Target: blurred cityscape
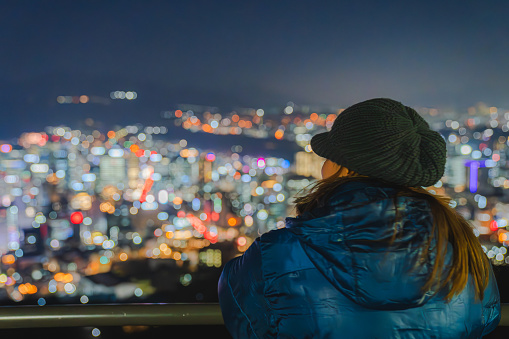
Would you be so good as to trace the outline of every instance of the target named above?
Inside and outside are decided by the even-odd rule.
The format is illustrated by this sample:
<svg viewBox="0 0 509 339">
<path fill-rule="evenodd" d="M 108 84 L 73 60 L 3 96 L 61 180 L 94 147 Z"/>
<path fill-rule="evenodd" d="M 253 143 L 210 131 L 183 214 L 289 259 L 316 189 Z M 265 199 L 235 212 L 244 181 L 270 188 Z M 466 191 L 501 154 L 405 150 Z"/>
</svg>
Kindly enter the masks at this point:
<svg viewBox="0 0 509 339">
<path fill-rule="evenodd" d="M 217 280 L 225 263 L 244 252 L 259 235 L 284 226 L 285 217 L 294 215 L 292 199 L 298 192 L 319 178 L 323 159 L 315 155 L 309 145 L 312 135 L 329 130 L 341 109 L 300 106 L 290 102 L 285 106 L 272 109 L 241 109 L 225 113 L 213 107 L 183 105 L 161 113 L 164 123 L 159 126 L 129 125 L 103 130 L 90 118 L 78 126 L 50 126 L 22 134 L 15 140 L 3 140 L 0 144 L 0 301 L 4 304 L 44 304 L 162 302 L 217 302 Z M 509 111 L 480 104 L 463 112 L 451 112 L 418 107 L 419 113 L 447 140 L 448 160 L 444 177 L 429 190 L 452 197 L 452 205 L 471 223 L 493 265 L 508 265 L 509 196 L 505 193 L 509 186 L 508 158 Z M 92 98 L 58 96 L 58 104 L 87 104 Z M 111 99 L 136 100 L 138 93 L 115 91 L 110 94 Z M 240 137 L 249 147 L 221 142 L 227 135 Z M 177 130 L 187 130 L 188 137 L 174 139 Z"/>
</svg>

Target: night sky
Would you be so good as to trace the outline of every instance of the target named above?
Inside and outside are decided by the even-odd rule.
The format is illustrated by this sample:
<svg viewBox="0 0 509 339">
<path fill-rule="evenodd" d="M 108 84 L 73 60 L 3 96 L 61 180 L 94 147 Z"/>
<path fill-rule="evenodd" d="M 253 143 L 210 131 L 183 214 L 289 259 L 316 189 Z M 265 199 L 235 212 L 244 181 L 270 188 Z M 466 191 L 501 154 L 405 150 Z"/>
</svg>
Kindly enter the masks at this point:
<svg viewBox="0 0 509 339">
<path fill-rule="evenodd" d="M 40 130 L 47 125 L 67 124 L 76 127 L 78 122 L 90 117 L 110 124 L 157 123 L 161 112 L 182 103 L 216 106 L 226 110 L 239 106 L 256 108 L 285 105 L 289 100 L 301 105 L 327 105 L 345 107 L 371 97 L 390 97 L 411 106 L 464 109 L 481 101 L 489 105 L 509 108 L 509 1 L 405 1 L 115 1 L 0 1 L 0 140 L 15 137 L 24 131 Z M 55 101 L 58 95 L 91 95 L 108 98 L 110 91 L 133 90 L 139 94 L 136 101 L 117 100 L 109 104 L 60 105 Z"/>
</svg>

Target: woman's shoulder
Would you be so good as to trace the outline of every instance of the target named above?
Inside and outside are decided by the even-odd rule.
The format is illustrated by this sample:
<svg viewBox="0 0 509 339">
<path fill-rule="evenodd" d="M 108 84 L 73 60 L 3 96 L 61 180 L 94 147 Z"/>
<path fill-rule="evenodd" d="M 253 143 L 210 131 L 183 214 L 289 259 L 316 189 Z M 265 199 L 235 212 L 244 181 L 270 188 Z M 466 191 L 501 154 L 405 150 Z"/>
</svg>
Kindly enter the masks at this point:
<svg viewBox="0 0 509 339">
<path fill-rule="evenodd" d="M 279 243 L 287 243 L 293 241 L 294 235 L 287 227 L 282 228 L 269 231 L 261 235 L 256 241 L 258 241 L 258 246 L 263 246 L 264 244 Z M 287 220 L 289 219 L 291 218 L 287 218 Z"/>
<path fill-rule="evenodd" d="M 364 216 L 376 215 L 382 217 L 386 215 L 393 216 L 394 207 L 397 206 L 399 211 L 404 211 L 407 216 L 420 217 L 417 219 L 429 218 L 431 211 L 427 200 L 417 196 L 408 196 L 401 194 L 406 188 L 389 184 L 379 181 L 371 179 L 372 180 L 354 180 L 346 182 L 335 189 L 324 201 L 314 208 L 301 214 L 296 217 L 286 217 L 285 222 L 287 228 L 297 228 L 303 225 L 312 226 L 325 223 L 330 224 L 329 218 L 339 215 L 360 218 Z"/>
<path fill-rule="evenodd" d="M 370 178 L 362 180 L 359 179 L 346 182 L 332 191 L 321 205 L 328 211 L 340 208 L 349 208 L 361 205 L 365 205 L 375 201 L 393 198 L 401 188 Z"/>
</svg>

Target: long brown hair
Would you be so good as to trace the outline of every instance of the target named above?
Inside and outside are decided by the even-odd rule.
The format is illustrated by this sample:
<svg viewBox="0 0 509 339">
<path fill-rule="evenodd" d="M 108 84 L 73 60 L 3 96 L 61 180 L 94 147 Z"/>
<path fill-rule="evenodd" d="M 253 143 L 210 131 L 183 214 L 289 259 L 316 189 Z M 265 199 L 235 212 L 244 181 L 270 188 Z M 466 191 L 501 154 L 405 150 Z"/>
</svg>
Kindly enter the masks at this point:
<svg viewBox="0 0 509 339">
<path fill-rule="evenodd" d="M 450 206 L 450 198 L 444 196 L 433 194 L 422 188 L 391 185 L 399 188 L 395 198 L 395 207 L 397 197 L 402 196 L 421 198 L 428 202 L 433 216 L 433 226 L 427 241 L 423 246 L 421 259 L 428 260 L 431 243 L 436 236 L 436 244 L 433 248 L 435 255 L 435 263 L 422 290 L 424 292 L 434 289 L 437 293 L 445 288 L 450 288 L 444 299 L 448 302 L 455 295 L 460 293 L 466 286 L 470 273 L 475 286 L 475 296 L 477 300 L 482 300 L 484 296 L 484 291 L 488 285 L 490 264 L 484 252 L 469 223 Z M 337 172 L 327 178 L 317 181 L 308 189 L 303 189 L 295 199 L 295 207 L 298 215 L 324 205 L 336 188 L 345 183 L 350 181 L 375 180 L 348 170 L 345 175 L 340 177 L 341 166 Z M 452 264 L 448 270 L 444 269 L 448 242 L 451 243 L 453 251 Z M 395 232 L 392 240 L 393 242 L 398 231 L 395 227 Z"/>
</svg>

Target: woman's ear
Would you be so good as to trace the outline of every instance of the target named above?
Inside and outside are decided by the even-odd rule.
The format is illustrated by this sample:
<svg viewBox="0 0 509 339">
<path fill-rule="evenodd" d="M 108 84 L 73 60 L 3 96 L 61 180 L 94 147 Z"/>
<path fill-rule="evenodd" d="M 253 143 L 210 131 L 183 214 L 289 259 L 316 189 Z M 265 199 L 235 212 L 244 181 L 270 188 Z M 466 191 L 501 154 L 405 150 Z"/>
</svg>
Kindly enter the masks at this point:
<svg viewBox="0 0 509 339">
<path fill-rule="evenodd" d="M 338 175 L 341 176 L 344 168 L 328 159 L 323 163 L 321 172 L 322 176 L 322 179 L 326 179 L 337 173 L 338 171 L 342 171 Z"/>
<path fill-rule="evenodd" d="M 328 159 L 323 163 L 321 172 L 322 174 L 322 179 L 326 179 L 334 175 L 339 178 L 340 177 L 348 176 L 350 172 L 345 166 L 343 166 L 339 165 Z"/>
</svg>

